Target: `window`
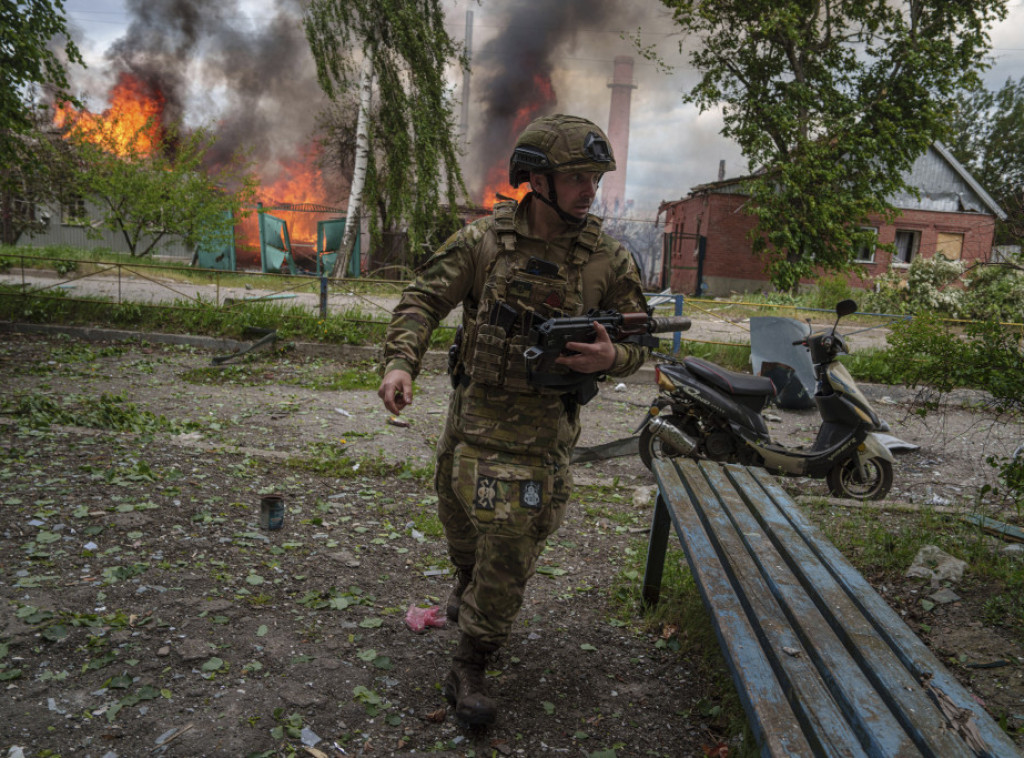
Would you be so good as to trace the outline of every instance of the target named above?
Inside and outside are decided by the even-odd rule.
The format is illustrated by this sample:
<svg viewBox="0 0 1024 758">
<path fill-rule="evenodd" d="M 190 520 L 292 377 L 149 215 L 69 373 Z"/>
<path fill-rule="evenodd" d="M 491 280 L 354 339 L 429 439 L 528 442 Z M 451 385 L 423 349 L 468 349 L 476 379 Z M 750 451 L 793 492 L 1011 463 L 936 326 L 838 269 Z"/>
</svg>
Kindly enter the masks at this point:
<svg viewBox="0 0 1024 758">
<path fill-rule="evenodd" d="M 896 230 L 894 243 L 895 251 L 893 258 L 893 263 L 905 265 L 911 263 L 918 251 L 920 236 L 920 231 L 904 230 Z"/>
<path fill-rule="evenodd" d="M 871 227 L 862 227 L 863 232 L 864 231 L 873 233 L 871 242 L 862 244 L 855 250 L 854 261 L 860 263 L 870 263 L 874 262 L 875 250 L 877 246 L 877 228 Z"/>
<path fill-rule="evenodd" d="M 73 196 L 62 202 L 62 224 L 80 226 L 86 224 L 87 220 L 84 198 L 77 196 Z"/>
<path fill-rule="evenodd" d="M 963 245 L 964 235 L 960 234 L 945 233 L 939 232 L 937 235 L 936 256 L 941 256 L 950 261 L 959 260 L 961 257 Z"/>
</svg>

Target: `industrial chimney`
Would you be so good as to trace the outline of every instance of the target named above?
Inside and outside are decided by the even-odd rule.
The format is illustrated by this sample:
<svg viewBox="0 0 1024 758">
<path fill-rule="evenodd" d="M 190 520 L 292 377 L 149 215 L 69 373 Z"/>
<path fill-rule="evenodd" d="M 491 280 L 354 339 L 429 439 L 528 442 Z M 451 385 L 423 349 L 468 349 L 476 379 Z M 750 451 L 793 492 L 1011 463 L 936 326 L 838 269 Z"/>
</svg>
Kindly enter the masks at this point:
<svg viewBox="0 0 1024 758">
<path fill-rule="evenodd" d="M 607 86 L 612 90 L 608 127 L 608 135 L 616 159 L 617 170 L 606 175 L 602 181 L 602 202 L 609 211 L 621 210 L 624 203 L 628 152 L 631 90 L 636 88 L 633 79 L 633 58 L 628 56 L 617 56 L 614 61 L 613 79 Z"/>
</svg>

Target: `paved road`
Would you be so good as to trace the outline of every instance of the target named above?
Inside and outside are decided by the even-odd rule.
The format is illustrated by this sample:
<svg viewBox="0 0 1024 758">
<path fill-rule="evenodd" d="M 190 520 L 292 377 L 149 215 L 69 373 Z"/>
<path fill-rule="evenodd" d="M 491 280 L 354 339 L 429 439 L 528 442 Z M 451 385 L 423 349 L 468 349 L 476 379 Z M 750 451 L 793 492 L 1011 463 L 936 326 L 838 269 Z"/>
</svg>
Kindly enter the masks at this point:
<svg viewBox="0 0 1024 758">
<path fill-rule="evenodd" d="M 174 282 L 151 277 L 146 270 L 135 275 L 124 271 L 119 278 L 115 272 L 79 277 L 75 273 L 62 278 L 49 271 L 12 269 L 0 275 L 0 283 L 21 284 L 33 289 L 60 289 L 70 294 L 106 297 L 116 301 L 132 301 L 146 303 L 169 303 L 182 299 L 221 303 L 268 299 L 286 304 L 302 305 L 312 310 L 319 310 L 319 294 L 291 291 L 295 280 L 283 277 L 272 281 L 279 284 L 278 288 L 257 290 L 238 287 L 219 287 L 215 284 L 198 284 Z M 689 340 L 750 344 L 749 320 L 740 316 L 732 316 L 728 305 L 715 304 L 713 313 L 704 312 L 696 306 L 684 309 L 694 322 L 685 336 Z M 398 296 L 367 296 L 351 293 L 332 284 L 328 299 L 328 306 L 333 313 L 357 308 L 372 316 L 379 316 L 390 312 L 398 301 Z M 881 327 L 853 334 L 848 340 L 853 350 L 869 347 L 885 347 L 887 330 Z M 444 322 L 456 326 L 462 316 L 457 309 Z M 814 326 L 826 323 L 826 314 L 815 314 Z"/>
</svg>

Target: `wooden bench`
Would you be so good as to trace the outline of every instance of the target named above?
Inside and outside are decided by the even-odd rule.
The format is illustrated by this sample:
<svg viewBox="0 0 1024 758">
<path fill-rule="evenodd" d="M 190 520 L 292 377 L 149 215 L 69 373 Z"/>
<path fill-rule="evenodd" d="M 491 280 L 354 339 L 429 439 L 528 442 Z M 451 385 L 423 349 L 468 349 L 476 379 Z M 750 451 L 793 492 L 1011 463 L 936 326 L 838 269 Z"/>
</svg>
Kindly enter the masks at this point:
<svg viewBox="0 0 1024 758">
<path fill-rule="evenodd" d="M 654 461 L 659 494 L 652 522 L 643 591 L 646 604 L 657 604 L 671 525 L 675 529 L 713 624 L 755 737 L 764 756 L 1013 756 L 1020 755 L 1013 742 L 832 544 L 819 533 L 771 475 L 760 469 L 681 459 Z"/>
</svg>

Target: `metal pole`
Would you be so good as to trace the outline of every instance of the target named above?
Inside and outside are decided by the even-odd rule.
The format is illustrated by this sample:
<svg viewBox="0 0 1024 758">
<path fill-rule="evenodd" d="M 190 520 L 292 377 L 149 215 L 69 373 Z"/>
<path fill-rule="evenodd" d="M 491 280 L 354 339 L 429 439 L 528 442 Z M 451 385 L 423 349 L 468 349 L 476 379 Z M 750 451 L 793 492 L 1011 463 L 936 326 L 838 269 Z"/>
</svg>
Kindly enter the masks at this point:
<svg viewBox="0 0 1024 758">
<path fill-rule="evenodd" d="M 320 317 L 325 320 L 327 316 L 328 286 L 328 280 L 325 274 L 320 277 Z"/>
</svg>

